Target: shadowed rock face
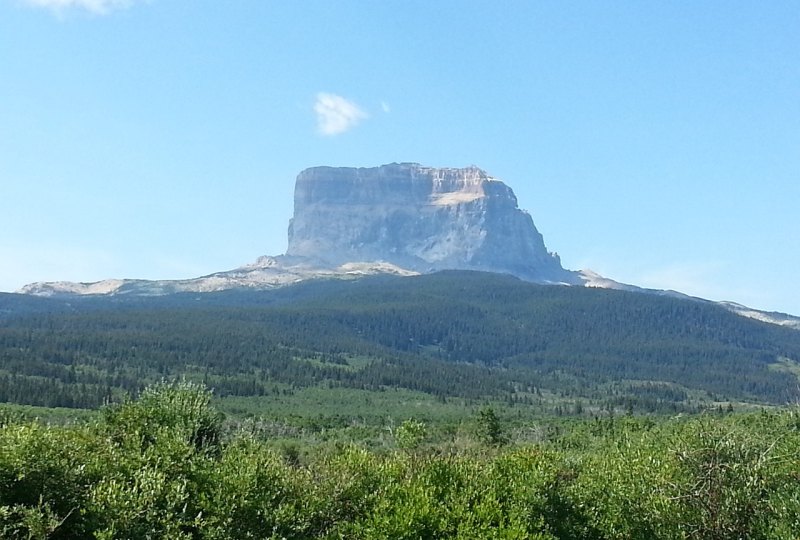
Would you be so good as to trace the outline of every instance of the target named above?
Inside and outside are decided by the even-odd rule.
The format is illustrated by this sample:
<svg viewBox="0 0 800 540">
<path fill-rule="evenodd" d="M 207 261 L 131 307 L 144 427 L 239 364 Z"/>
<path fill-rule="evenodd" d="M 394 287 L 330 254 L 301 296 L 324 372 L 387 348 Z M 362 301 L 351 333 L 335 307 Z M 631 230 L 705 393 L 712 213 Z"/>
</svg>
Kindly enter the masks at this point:
<svg viewBox="0 0 800 540">
<path fill-rule="evenodd" d="M 519 209 L 513 191 L 502 182 L 475 167 L 460 169 L 439 169 L 404 163 L 371 168 L 347 168 L 317 167 L 304 170 L 298 175 L 295 189 L 294 216 L 290 223 L 287 255 L 312 258 L 328 265 L 335 265 L 355 261 L 384 261 L 419 272 L 447 269 L 470 269 L 510 273 L 527 280 L 572 283 L 577 278 L 563 269 L 557 256 L 549 253 L 529 214 Z"/>
</svg>

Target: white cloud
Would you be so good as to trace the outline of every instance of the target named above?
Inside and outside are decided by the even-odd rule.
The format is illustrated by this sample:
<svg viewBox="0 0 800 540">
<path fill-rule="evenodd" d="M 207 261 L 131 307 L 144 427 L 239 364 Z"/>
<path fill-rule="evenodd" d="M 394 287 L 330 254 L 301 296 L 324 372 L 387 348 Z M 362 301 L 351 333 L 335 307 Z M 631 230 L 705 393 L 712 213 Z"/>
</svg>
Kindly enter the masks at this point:
<svg viewBox="0 0 800 540">
<path fill-rule="evenodd" d="M 32 6 L 45 8 L 60 12 L 64 10 L 73 8 L 85 10 L 95 14 L 105 14 L 114 10 L 126 8 L 136 2 L 142 0 L 24 0 Z"/>
<path fill-rule="evenodd" d="M 331 136 L 343 133 L 353 128 L 362 120 L 368 118 L 368 114 L 362 110 L 354 103 L 341 96 L 334 94 L 321 92 L 317 94 L 317 98 L 314 106 L 314 110 L 317 116 L 317 129 L 320 134 Z"/>
</svg>

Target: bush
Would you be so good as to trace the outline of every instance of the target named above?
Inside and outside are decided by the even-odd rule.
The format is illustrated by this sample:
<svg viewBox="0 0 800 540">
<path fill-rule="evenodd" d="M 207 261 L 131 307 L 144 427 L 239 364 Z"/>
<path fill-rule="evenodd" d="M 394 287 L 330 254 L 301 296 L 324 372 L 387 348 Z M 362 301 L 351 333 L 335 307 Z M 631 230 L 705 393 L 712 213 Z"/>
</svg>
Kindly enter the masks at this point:
<svg viewBox="0 0 800 540">
<path fill-rule="evenodd" d="M 168 430 L 192 444 L 197 450 L 214 452 L 218 449 L 221 438 L 223 415 L 210 406 L 211 392 L 202 385 L 182 380 L 170 382 L 163 381 L 147 387 L 137 399 L 121 404 L 108 406 L 104 410 L 104 421 L 118 442 L 132 438 L 140 442 L 143 447 L 153 444 L 158 434 Z"/>
<path fill-rule="evenodd" d="M 404 421 L 395 431 L 394 435 L 398 447 L 404 450 L 416 450 L 422 443 L 427 435 L 427 428 L 424 423 L 413 419 L 409 419 Z"/>
<path fill-rule="evenodd" d="M 7 425 L 0 429 L 0 511 L 0 530 L 4 531 L 3 538 L 78 538 L 88 533 L 91 517 L 82 512 L 89 499 L 92 485 L 102 477 L 107 450 L 102 440 L 96 437 L 88 427 L 59 427 L 43 426 L 33 422 L 14 425 Z"/>
<path fill-rule="evenodd" d="M 160 384 L 146 390 L 139 399 L 106 409 L 102 424 L 66 427 L 47 426 L 8 418 L 0 428 L 0 537 L 12 539 L 137 539 L 164 538 L 210 540 L 271 538 L 302 539 L 318 538 L 389 539 L 445 538 L 462 539 L 722 540 L 738 538 L 793 540 L 800 529 L 800 422 L 797 410 L 683 419 L 655 423 L 631 419 L 577 424 L 560 440 L 538 446 L 451 451 L 375 453 L 351 444 L 299 455 L 294 449 L 279 452 L 244 433 L 223 444 L 219 416 L 209 404 L 210 393 L 199 385 L 181 382 Z M 399 447 L 415 449 L 424 437 L 425 425 L 407 420 L 396 432 Z"/>
</svg>

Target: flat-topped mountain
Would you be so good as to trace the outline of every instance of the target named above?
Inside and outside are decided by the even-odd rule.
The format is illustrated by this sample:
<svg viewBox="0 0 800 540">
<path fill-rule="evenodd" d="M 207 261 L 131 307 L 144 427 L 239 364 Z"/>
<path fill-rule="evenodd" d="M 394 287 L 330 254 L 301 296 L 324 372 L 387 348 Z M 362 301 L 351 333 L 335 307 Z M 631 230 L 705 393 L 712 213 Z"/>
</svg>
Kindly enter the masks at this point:
<svg viewBox="0 0 800 540">
<path fill-rule="evenodd" d="M 234 289 L 268 289 L 320 278 L 354 278 L 373 274 L 416 275 L 441 270 L 474 270 L 509 274 L 530 282 L 607 288 L 683 296 L 673 291 L 647 290 L 613 281 L 588 270 L 574 271 L 562 268 L 558 255 L 549 252 L 530 215 L 519 207 L 512 188 L 475 166 L 464 168 L 432 168 L 413 163 L 395 163 L 372 168 L 314 167 L 302 171 L 296 179 L 293 216 L 288 228 L 288 248 L 285 255 L 259 257 L 255 262 L 234 269 L 192 279 L 170 280 L 111 279 L 90 283 L 56 282 L 34 283 L 25 286 L 18 292 L 42 296 L 103 295 L 153 296 L 182 292 L 207 292 Z M 732 303 L 722 303 L 730 310 L 742 315 L 800 329 L 800 318 L 754 310 Z"/>
<path fill-rule="evenodd" d="M 519 209 L 515 195 L 507 185 L 476 167 L 438 169 L 410 163 L 403 163 L 371 168 L 347 168 L 317 167 L 304 170 L 298 175 L 295 189 L 294 216 L 290 222 L 287 255 L 315 259 L 328 266 L 357 261 L 383 261 L 420 273 L 446 269 L 469 269 L 508 273 L 529 281 L 571 283 L 580 282 L 574 274 L 563 269 L 557 256 L 547 251 L 542 237 L 528 213 Z"/>
<path fill-rule="evenodd" d="M 110 279 L 92 283 L 46 282 L 26 285 L 19 292 L 44 296 L 61 295 L 155 295 L 179 292 L 206 292 L 237 288 L 271 288 L 316 278 L 345 278 L 376 274 L 412 275 L 447 269 L 478 270 L 509 274 L 532 282 L 629 288 L 591 273 L 574 272 L 563 269 L 557 255 L 549 252 L 530 215 L 519 208 L 512 188 L 477 167 L 457 168 L 433 168 L 411 163 L 397 163 L 372 168 L 314 167 L 302 171 L 296 179 L 293 217 L 289 224 L 287 253 L 283 255 L 259 257 L 255 262 L 238 268 L 192 279 L 162 280 Z"/>
</svg>

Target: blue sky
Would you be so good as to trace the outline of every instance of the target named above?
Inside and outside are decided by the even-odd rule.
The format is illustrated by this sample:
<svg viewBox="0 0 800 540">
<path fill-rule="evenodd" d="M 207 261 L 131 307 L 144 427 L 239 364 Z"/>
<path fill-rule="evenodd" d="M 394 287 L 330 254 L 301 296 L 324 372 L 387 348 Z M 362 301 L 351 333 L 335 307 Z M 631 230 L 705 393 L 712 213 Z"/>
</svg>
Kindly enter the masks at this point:
<svg viewBox="0 0 800 540">
<path fill-rule="evenodd" d="M 406 161 L 453 168 L 475 164 L 510 185 L 566 268 L 589 268 L 616 280 L 800 315 L 800 221 L 800 4 L 795 1 L 621 2 L 318 1 L 270 2 L 263 0 L 0 0 L 0 290 L 9 291 L 38 280 L 93 281 L 110 277 L 187 278 L 236 267 L 263 255 L 284 252 L 295 176 L 301 169 L 315 165 L 369 166 Z"/>
</svg>

